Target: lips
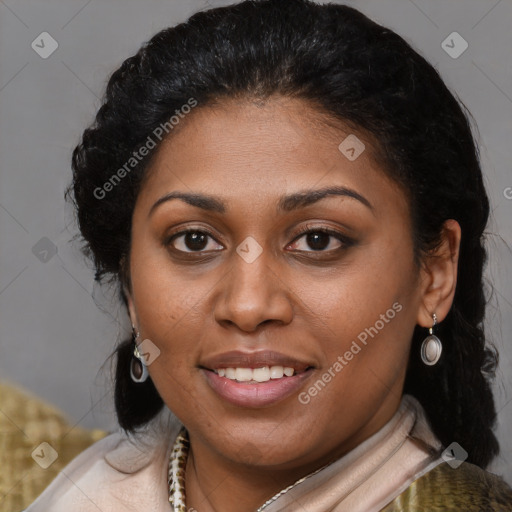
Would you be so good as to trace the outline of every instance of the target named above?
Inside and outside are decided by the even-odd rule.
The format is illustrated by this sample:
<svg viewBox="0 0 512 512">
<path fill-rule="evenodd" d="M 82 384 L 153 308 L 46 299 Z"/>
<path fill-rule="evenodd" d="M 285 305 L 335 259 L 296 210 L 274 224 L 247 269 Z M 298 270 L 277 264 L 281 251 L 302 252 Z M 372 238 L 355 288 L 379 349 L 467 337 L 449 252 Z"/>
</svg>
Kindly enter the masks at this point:
<svg viewBox="0 0 512 512">
<path fill-rule="evenodd" d="M 200 367 L 213 371 L 221 369 L 232 368 L 249 368 L 253 369 L 265 367 L 281 366 L 284 368 L 293 368 L 295 373 L 299 373 L 310 367 L 314 367 L 312 363 L 298 359 L 292 356 L 268 350 L 253 352 L 231 351 L 207 358 L 200 362 Z"/>
<path fill-rule="evenodd" d="M 262 351 L 251 353 L 236 351 L 232 351 L 208 358 L 201 362 L 200 367 L 210 388 L 222 399 L 238 407 L 260 408 L 275 404 L 296 393 L 313 373 L 314 367 L 311 363 L 280 353 L 272 351 Z"/>
</svg>

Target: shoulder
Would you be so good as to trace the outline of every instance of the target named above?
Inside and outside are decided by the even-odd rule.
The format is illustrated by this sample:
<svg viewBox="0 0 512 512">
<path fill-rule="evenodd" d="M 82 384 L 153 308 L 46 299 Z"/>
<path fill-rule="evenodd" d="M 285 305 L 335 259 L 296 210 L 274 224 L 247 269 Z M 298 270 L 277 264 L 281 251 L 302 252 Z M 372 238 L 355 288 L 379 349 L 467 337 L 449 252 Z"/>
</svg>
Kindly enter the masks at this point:
<svg viewBox="0 0 512 512">
<path fill-rule="evenodd" d="M 37 512 L 45 510 L 52 510 L 59 511 L 68 505 L 80 506 L 79 488 L 88 488 L 98 482 L 107 482 L 114 477 L 106 458 L 109 454 L 119 452 L 119 448 L 123 446 L 125 437 L 121 432 L 116 432 L 96 442 L 83 451 L 64 467 L 50 484 L 36 500 L 28 507 L 27 512 Z M 83 507 L 77 510 L 88 510 Z"/>
<path fill-rule="evenodd" d="M 25 511 L 29 512 L 97 512 L 98 508 L 105 512 L 158 511 L 166 503 L 168 509 L 167 472 L 167 461 L 173 441 L 181 425 L 175 418 L 167 417 L 172 420 L 163 422 L 161 417 L 152 422 L 151 426 L 139 435 L 133 436 L 121 431 L 111 434 L 92 445 L 72 460 L 33 503 Z"/>
<path fill-rule="evenodd" d="M 478 512 L 510 512 L 512 508 L 512 490 L 502 478 L 486 471 L 472 464 L 464 462 L 455 469 L 445 462 L 443 462 L 414 482 L 390 504 L 381 511 L 384 512 L 398 512 L 412 510 L 439 510 L 448 511 L 470 510 Z"/>
</svg>

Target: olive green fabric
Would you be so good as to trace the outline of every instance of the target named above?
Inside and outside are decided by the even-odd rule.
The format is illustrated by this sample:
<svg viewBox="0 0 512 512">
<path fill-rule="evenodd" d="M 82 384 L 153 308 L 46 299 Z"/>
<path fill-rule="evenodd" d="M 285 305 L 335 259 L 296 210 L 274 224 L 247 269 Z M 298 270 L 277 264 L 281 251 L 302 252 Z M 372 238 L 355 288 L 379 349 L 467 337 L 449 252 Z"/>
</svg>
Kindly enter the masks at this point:
<svg viewBox="0 0 512 512">
<path fill-rule="evenodd" d="M 72 424 L 59 409 L 12 383 L 0 380 L 0 512 L 19 512 L 33 502 L 58 474 L 67 463 L 92 444 L 105 436 L 109 433 L 100 429 L 90 430 Z M 47 443 L 55 452 L 56 460 L 47 467 L 41 467 L 36 462 L 46 448 L 40 443 Z"/>
<path fill-rule="evenodd" d="M 440 464 L 413 483 L 391 503 L 380 512 L 512 512 L 512 489 L 499 477 L 491 473 L 487 472 L 472 464 L 465 462 L 455 469 L 446 463 Z"/>
</svg>

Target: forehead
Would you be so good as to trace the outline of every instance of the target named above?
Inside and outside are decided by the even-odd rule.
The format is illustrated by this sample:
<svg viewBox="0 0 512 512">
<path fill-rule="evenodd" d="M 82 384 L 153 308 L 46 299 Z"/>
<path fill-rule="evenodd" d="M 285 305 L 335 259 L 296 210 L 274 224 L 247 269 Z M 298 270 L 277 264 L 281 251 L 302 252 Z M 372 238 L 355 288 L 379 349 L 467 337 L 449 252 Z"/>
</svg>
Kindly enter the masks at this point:
<svg viewBox="0 0 512 512">
<path fill-rule="evenodd" d="M 303 100 L 278 97 L 260 102 L 245 100 L 223 100 L 210 107 L 197 107 L 181 121 L 179 128 L 163 141 L 151 163 L 141 192 L 142 200 L 155 200 L 164 193 L 176 190 L 206 193 L 225 197 L 228 204 L 242 201 L 263 202 L 267 199 L 277 200 L 278 196 L 307 188 L 318 188 L 333 184 L 363 191 L 366 197 L 371 196 L 375 202 L 403 201 L 404 197 L 396 183 L 387 176 L 377 159 L 377 151 L 371 140 L 360 132 L 355 133 L 341 123 L 327 123 L 324 115 Z"/>
</svg>

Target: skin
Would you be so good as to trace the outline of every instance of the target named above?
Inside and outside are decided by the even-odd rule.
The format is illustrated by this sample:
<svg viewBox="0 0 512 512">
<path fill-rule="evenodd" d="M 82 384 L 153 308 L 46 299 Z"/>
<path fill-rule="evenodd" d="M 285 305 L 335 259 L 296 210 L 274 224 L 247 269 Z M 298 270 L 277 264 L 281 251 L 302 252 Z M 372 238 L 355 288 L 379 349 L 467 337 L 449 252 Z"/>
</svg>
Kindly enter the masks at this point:
<svg viewBox="0 0 512 512">
<path fill-rule="evenodd" d="M 385 174 L 375 157 L 372 142 L 360 132 L 356 134 L 367 148 L 355 161 L 349 161 L 337 148 L 351 130 L 322 123 L 318 112 L 300 100 L 274 97 L 264 102 L 225 100 L 211 108 L 195 108 L 156 152 L 134 209 L 127 295 L 131 322 L 139 329 L 142 339 L 150 339 L 161 351 L 148 370 L 163 400 L 188 429 L 192 447 L 186 470 L 187 505 L 203 512 L 253 510 L 284 487 L 354 448 L 381 428 L 396 413 L 401 397 L 414 325 L 430 328 L 434 311 L 440 323 L 451 308 L 456 284 L 460 226 L 452 220 L 446 222 L 441 246 L 433 257 L 425 258 L 420 269 L 414 265 L 409 208 L 404 191 Z M 300 403 L 296 394 L 276 404 L 257 409 L 234 406 L 220 398 L 208 385 L 198 366 L 200 359 L 230 350 L 272 349 L 310 362 L 316 367 L 299 392 L 307 390 L 345 352 L 364 329 L 373 325 L 397 301 L 403 309 L 306 405 Z M 276 211 L 276 204 L 283 195 L 328 186 L 348 187 L 367 199 L 372 208 L 351 197 L 331 196 L 292 211 Z M 157 199 L 174 190 L 214 195 L 227 205 L 224 213 L 206 211 L 178 199 L 164 202 L 149 213 Z M 328 227 L 355 241 L 347 245 L 332 236 L 323 239 L 323 249 L 317 250 L 297 228 L 308 225 L 314 233 Z M 212 231 L 200 251 L 180 236 L 170 243 L 169 237 L 187 228 Z M 249 235 L 264 249 L 255 262 L 247 263 L 235 249 Z"/>
</svg>

